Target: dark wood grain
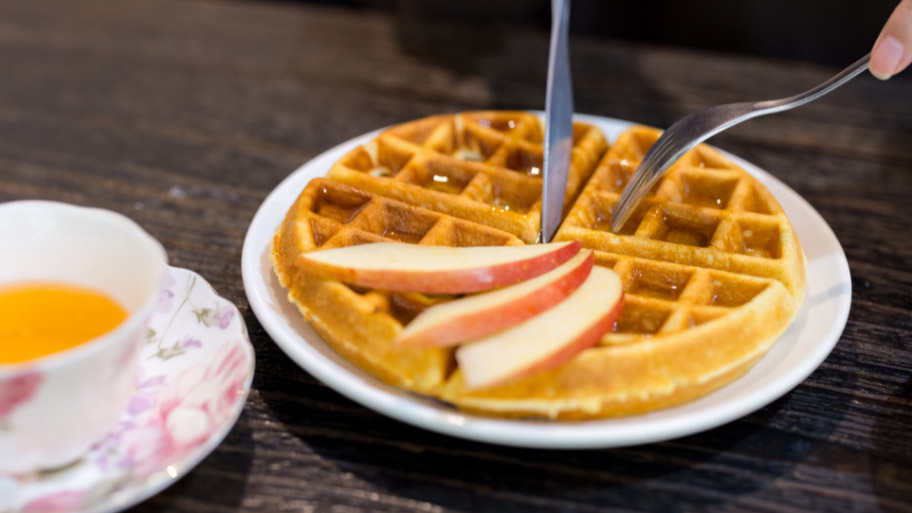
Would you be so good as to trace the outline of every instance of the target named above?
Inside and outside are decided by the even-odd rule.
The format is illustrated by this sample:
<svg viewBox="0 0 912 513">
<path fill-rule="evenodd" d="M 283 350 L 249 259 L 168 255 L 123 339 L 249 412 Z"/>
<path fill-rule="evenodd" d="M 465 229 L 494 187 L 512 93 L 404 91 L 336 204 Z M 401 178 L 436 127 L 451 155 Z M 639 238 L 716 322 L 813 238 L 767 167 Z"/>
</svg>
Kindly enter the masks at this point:
<svg viewBox="0 0 912 513">
<path fill-rule="evenodd" d="M 37 197 L 109 208 L 133 217 L 165 245 L 172 264 L 198 271 L 241 309 L 256 349 L 259 368 L 244 415 L 224 443 L 184 479 L 135 509 L 144 512 L 315 511 L 347 512 L 754 511 L 912 511 L 912 243 L 907 220 L 912 198 L 912 82 L 907 75 L 884 84 L 863 76 L 819 102 L 781 115 L 752 121 L 714 139 L 714 143 L 767 169 L 801 194 L 824 216 L 845 248 L 853 275 L 853 304 L 848 325 L 834 352 L 805 382 L 775 403 L 728 425 L 687 438 L 640 447 L 595 451 L 539 451 L 494 447 L 440 436 L 394 421 L 348 401 L 303 372 L 273 344 L 247 306 L 239 271 L 243 235 L 260 202 L 283 178 L 307 159 L 353 136 L 382 126 L 438 112 L 480 108 L 542 108 L 548 35 L 539 30 L 423 22 L 355 11 L 284 4 L 150 0 L 33 2 L 0 0 L 0 201 Z M 723 102 L 788 96 L 827 78 L 833 68 L 576 38 L 571 43 L 577 110 L 664 126 L 690 111 Z"/>
</svg>

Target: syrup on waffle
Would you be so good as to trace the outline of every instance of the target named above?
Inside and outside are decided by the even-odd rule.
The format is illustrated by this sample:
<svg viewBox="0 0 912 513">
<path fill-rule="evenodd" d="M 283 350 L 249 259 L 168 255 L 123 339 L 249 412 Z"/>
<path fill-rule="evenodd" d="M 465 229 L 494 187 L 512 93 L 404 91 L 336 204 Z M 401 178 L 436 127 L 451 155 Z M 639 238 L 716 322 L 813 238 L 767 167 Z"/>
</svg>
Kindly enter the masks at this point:
<svg viewBox="0 0 912 513">
<path fill-rule="evenodd" d="M 368 144 L 351 151 L 334 166 L 326 179 L 315 179 L 306 187 L 276 233 L 271 254 L 279 280 L 313 327 L 345 358 L 390 384 L 446 400 L 464 409 L 500 416 L 538 416 L 572 419 L 625 415 L 677 404 L 704 394 L 735 379 L 765 353 L 795 317 L 804 295 L 804 258 L 794 232 L 778 204 L 761 184 L 713 149 L 702 145 L 687 154 L 664 176 L 619 235 L 610 233 L 610 211 L 637 165 L 660 131 L 638 127 L 625 132 L 599 162 L 605 138 L 593 127 L 576 124 L 566 217 L 555 240 L 579 240 L 596 253 L 596 264 L 614 269 L 624 281 L 627 307 L 611 333 L 563 366 L 500 387 L 466 391 L 450 348 L 398 349 L 391 343 L 397 333 L 424 308 L 453 297 L 359 289 L 309 274 L 293 264 L 300 252 L 388 240 L 453 246 L 512 245 L 535 242 L 540 221 L 541 128 L 536 117 L 527 114 L 482 112 L 428 118 L 389 129 Z"/>
<path fill-rule="evenodd" d="M 527 243 L 535 243 L 540 230 L 543 147 L 542 130 L 538 117 L 524 112 L 494 112 L 489 111 L 430 117 L 386 130 L 373 141 L 351 152 L 334 165 L 327 176 L 332 179 L 372 193 L 496 228 L 515 235 Z M 575 122 L 573 146 L 565 203 L 567 211 L 608 146 L 601 131 L 590 125 Z"/>
</svg>

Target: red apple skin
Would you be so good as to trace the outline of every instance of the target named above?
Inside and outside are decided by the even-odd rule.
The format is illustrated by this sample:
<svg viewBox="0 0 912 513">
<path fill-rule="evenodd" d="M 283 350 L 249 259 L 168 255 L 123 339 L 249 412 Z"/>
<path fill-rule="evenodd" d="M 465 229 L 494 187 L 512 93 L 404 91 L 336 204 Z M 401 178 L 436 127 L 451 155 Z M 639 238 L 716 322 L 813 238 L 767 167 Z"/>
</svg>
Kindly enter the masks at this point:
<svg viewBox="0 0 912 513">
<path fill-rule="evenodd" d="M 479 388 L 486 388 L 493 387 L 518 380 L 559 366 L 567 362 L 586 349 L 597 344 L 605 334 L 609 332 L 622 314 L 625 303 L 625 297 L 622 293 L 617 303 L 613 309 L 581 335 L 577 340 L 535 364 L 504 379 Z"/>
<path fill-rule="evenodd" d="M 517 261 L 472 269 L 433 271 L 397 271 L 380 269 L 372 270 L 363 270 L 341 267 L 307 258 L 307 253 L 300 255 L 296 261 L 296 265 L 322 276 L 358 286 L 393 291 L 411 291 L 432 294 L 455 294 L 479 292 L 510 285 L 530 279 L 550 270 L 567 261 L 580 251 L 582 244 L 577 240 L 554 251 Z"/>
<path fill-rule="evenodd" d="M 430 329 L 397 340 L 397 346 L 405 348 L 445 347 L 482 337 L 520 323 L 553 307 L 571 295 L 589 275 L 594 263 L 593 253 L 589 251 L 588 256 L 579 266 L 555 282 L 550 283 L 528 295 L 495 308 L 480 312 L 474 312 L 452 318 Z"/>
</svg>

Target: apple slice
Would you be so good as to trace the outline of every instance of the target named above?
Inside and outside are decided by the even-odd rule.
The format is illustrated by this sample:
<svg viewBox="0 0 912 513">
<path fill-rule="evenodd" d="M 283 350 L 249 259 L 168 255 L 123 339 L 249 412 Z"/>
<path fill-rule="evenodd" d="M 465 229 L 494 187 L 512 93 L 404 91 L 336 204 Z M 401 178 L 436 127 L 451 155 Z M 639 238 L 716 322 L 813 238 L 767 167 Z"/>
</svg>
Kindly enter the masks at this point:
<svg viewBox="0 0 912 513">
<path fill-rule="evenodd" d="M 515 284 L 545 273 L 573 257 L 581 249 L 581 243 L 575 241 L 521 246 L 475 247 L 451 247 L 382 242 L 304 253 L 297 258 L 296 265 L 320 275 L 358 286 L 398 291 L 412 291 L 426 293 L 471 293 Z"/>
<path fill-rule="evenodd" d="M 504 331 L 462 346 L 456 352 L 456 358 L 468 389 L 475 389 L 500 384 L 558 366 L 585 349 L 597 343 L 619 317 L 623 308 L 624 298 L 621 280 L 613 271 L 600 267 L 594 267 L 588 277 L 578 289 L 565 300 L 542 314 Z"/>
<path fill-rule="evenodd" d="M 520 323 L 553 307 L 573 293 L 588 276 L 593 266 L 593 252 L 585 249 L 566 262 L 552 270 L 522 283 L 444 303 L 429 308 L 413 319 L 397 337 L 395 343 L 402 347 L 417 347 L 448 346 L 489 335 Z"/>
</svg>

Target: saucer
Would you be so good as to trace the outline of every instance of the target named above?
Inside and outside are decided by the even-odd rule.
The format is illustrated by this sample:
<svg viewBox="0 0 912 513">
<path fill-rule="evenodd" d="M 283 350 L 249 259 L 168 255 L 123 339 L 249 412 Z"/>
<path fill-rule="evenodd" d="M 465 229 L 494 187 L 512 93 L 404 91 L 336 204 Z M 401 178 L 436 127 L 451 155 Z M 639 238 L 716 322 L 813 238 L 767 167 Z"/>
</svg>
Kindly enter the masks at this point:
<svg viewBox="0 0 912 513">
<path fill-rule="evenodd" d="M 782 396 L 803 381 L 824 361 L 839 339 L 847 321 L 851 299 L 851 278 L 845 252 L 827 223 L 809 203 L 788 186 L 759 167 L 726 152 L 721 152 L 757 179 L 773 194 L 791 220 L 807 258 L 807 285 L 805 302 L 790 326 L 764 357 L 742 376 L 712 393 L 680 405 L 630 417 L 572 422 L 531 419 L 501 419 L 463 412 L 445 403 L 417 395 L 382 383 L 339 355 L 303 319 L 276 278 L 269 257 L 269 245 L 274 232 L 299 194 L 310 180 L 324 175 L 340 157 L 377 136 L 379 130 L 356 137 L 322 153 L 293 172 L 264 200 L 249 227 L 242 252 L 242 275 L 249 303 L 257 318 L 279 347 L 303 369 L 347 397 L 381 413 L 416 426 L 452 436 L 501 445 L 538 448 L 569 449 L 621 447 L 663 441 L 711 429 L 751 413 Z M 574 115 L 576 119 L 596 126 L 613 142 L 622 132 L 635 124 L 628 121 L 589 115 Z"/>
<path fill-rule="evenodd" d="M 253 377 L 255 358 L 242 316 L 234 305 L 218 295 L 202 277 L 186 269 L 170 267 L 166 271 L 141 351 L 139 369 L 130 403 L 117 424 L 80 459 L 64 467 L 28 475 L 0 475 L 0 512 L 56 512 L 79 511 L 106 512 L 120 511 L 156 494 L 182 477 L 217 447 L 234 425 L 243 409 Z"/>
</svg>

